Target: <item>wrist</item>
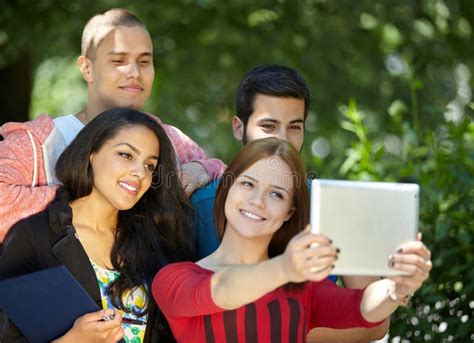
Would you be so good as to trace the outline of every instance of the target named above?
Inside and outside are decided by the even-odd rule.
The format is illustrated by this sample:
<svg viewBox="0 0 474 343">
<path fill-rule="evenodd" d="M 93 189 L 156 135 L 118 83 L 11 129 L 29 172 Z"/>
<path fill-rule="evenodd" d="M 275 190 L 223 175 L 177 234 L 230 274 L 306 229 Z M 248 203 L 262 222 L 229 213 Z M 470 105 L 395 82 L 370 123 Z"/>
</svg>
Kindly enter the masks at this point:
<svg viewBox="0 0 474 343">
<path fill-rule="evenodd" d="M 409 306 L 411 298 L 412 298 L 412 294 L 408 294 L 403 296 L 398 295 L 395 291 L 395 287 L 390 287 L 390 285 L 387 289 L 387 294 L 389 299 L 393 302 L 400 306 L 405 307 Z"/>
<path fill-rule="evenodd" d="M 277 256 L 272 259 L 276 262 L 278 267 L 276 276 L 276 280 L 278 280 L 278 282 L 279 286 L 284 285 L 292 281 L 289 276 L 290 273 L 287 271 L 287 267 L 284 255 L 280 255 L 278 256 Z"/>
<path fill-rule="evenodd" d="M 75 342 L 75 341 L 70 332 L 67 332 L 66 334 L 50 342 L 53 343 L 64 343 Z"/>
</svg>

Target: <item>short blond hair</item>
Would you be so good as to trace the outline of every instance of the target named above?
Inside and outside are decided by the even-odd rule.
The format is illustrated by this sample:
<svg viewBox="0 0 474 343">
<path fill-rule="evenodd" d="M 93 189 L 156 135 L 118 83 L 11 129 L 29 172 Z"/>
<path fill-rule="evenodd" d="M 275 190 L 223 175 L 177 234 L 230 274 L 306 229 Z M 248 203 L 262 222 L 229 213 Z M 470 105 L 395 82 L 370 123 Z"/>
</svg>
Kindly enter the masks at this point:
<svg viewBox="0 0 474 343">
<path fill-rule="evenodd" d="M 119 26 L 132 27 L 142 27 L 146 32 L 147 30 L 145 24 L 135 15 L 131 12 L 127 10 L 119 8 L 112 8 L 94 16 L 89 20 L 85 26 L 82 34 L 81 49 L 81 54 L 89 58 L 93 59 L 97 48 L 104 37 L 112 30 Z"/>
</svg>

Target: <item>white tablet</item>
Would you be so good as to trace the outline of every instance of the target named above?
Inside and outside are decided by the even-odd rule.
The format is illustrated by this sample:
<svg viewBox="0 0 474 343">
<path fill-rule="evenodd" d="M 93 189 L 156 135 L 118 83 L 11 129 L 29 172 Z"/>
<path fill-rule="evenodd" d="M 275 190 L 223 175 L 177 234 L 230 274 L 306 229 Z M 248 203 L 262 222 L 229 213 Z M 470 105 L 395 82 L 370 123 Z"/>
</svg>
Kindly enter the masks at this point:
<svg viewBox="0 0 474 343">
<path fill-rule="evenodd" d="M 333 245 L 341 250 L 332 273 L 336 275 L 359 275 L 382 276 L 402 274 L 388 267 L 388 259 L 390 255 L 395 253 L 398 247 L 403 243 L 416 239 L 418 228 L 419 204 L 419 186 L 415 184 L 327 180 L 312 180 L 311 189 L 311 212 L 310 221 L 312 232 L 323 234 L 333 240 Z"/>
</svg>

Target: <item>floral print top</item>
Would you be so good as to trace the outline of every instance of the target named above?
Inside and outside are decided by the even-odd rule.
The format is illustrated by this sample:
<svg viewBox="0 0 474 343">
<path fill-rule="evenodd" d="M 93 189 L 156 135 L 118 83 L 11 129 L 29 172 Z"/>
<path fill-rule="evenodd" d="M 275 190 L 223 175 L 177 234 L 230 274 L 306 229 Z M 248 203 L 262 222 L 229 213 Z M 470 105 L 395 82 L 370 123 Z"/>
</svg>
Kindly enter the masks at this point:
<svg viewBox="0 0 474 343">
<path fill-rule="evenodd" d="M 127 343 L 138 343 L 143 342 L 146 327 L 147 315 L 139 317 L 133 314 L 118 310 L 121 314 L 123 319 L 122 325 L 124 332 L 123 340 Z M 90 260 L 96 275 L 100 289 L 103 309 L 116 309 L 113 305 L 110 298 L 107 294 L 108 286 L 119 276 L 119 272 L 102 267 Z M 143 311 L 147 303 L 147 299 L 145 286 L 142 286 L 126 293 L 123 298 L 123 302 L 128 309 L 134 309 L 139 311 Z M 126 322 L 130 320 L 135 321 L 135 323 Z"/>
</svg>

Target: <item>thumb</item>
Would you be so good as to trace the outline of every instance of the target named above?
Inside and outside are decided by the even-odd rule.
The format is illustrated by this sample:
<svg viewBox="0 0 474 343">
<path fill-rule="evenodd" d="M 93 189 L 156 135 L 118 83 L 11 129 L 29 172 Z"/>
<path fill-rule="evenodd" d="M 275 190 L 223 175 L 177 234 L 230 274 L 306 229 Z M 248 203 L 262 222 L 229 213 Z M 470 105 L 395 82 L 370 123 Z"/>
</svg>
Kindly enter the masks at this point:
<svg viewBox="0 0 474 343">
<path fill-rule="evenodd" d="M 102 320 L 107 317 L 110 316 L 114 315 L 114 311 L 112 310 L 110 310 L 106 309 L 108 310 L 102 310 L 94 312 L 88 313 L 82 316 L 86 322 L 91 322 L 98 321 Z"/>
</svg>

